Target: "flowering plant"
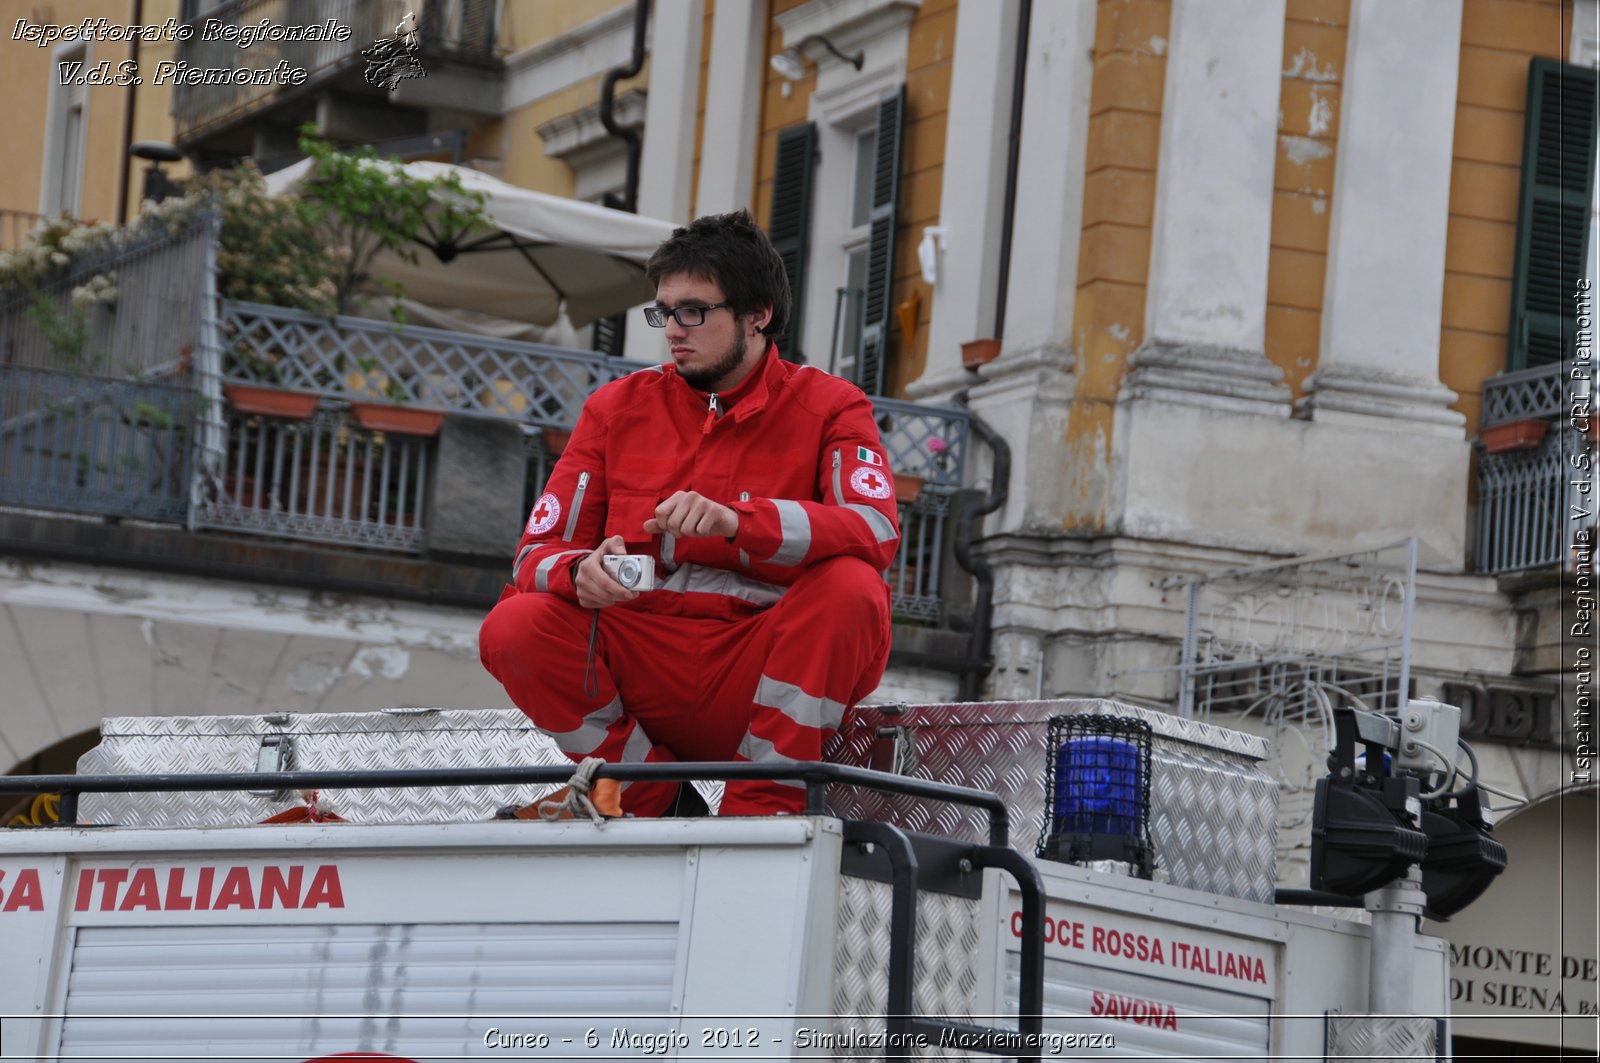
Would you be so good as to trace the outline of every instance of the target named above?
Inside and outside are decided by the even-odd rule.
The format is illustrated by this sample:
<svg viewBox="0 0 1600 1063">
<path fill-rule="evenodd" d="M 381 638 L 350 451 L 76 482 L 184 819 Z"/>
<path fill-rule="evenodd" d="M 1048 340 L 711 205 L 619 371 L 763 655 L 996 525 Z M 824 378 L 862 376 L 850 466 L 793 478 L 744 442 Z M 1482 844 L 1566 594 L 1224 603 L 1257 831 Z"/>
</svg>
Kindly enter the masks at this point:
<svg viewBox="0 0 1600 1063">
<path fill-rule="evenodd" d="M 924 444 L 929 456 L 927 460 L 928 467 L 943 472 L 949 470 L 952 457 L 950 451 L 950 444 L 941 436 L 930 436 Z"/>
</svg>

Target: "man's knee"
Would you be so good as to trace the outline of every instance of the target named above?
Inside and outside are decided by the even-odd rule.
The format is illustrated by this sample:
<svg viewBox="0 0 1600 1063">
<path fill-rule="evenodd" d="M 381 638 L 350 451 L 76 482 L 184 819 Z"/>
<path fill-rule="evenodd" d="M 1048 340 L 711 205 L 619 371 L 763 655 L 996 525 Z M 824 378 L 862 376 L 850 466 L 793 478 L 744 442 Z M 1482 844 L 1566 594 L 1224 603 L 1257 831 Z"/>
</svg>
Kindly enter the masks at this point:
<svg viewBox="0 0 1600 1063">
<path fill-rule="evenodd" d="M 480 658 L 486 669 L 503 681 L 503 672 L 507 662 L 526 661 L 535 650 L 561 640 L 570 633 L 577 608 L 554 594 L 523 593 L 508 596 L 494 607 L 481 625 L 479 635 Z"/>
<path fill-rule="evenodd" d="M 882 574 L 865 561 L 851 557 L 834 557 L 812 566 L 789 592 L 799 594 L 812 609 L 823 611 L 836 625 L 857 630 L 864 628 L 871 630 L 886 629 L 890 621 L 889 591 Z"/>
</svg>

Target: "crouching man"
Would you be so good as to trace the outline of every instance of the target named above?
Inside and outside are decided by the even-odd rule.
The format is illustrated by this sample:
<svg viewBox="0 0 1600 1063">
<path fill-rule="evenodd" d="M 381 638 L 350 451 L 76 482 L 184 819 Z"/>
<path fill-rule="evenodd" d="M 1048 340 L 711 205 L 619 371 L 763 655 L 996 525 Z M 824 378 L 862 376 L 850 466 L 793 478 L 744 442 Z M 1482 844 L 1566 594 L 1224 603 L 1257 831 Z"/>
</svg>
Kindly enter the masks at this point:
<svg viewBox="0 0 1600 1063">
<path fill-rule="evenodd" d="M 648 325 L 662 329 L 671 360 L 606 385 L 593 394 L 528 521 L 514 561 L 513 584 L 481 627 L 481 659 L 519 707 L 575 761 L 593 755 L 609 762 L 742 761 L 776 765 L 816 759 L 845 712 L 879 685 L 890 647 L 889 589 L 882 576 L 897 548 L 899 532 L 892 479 L 869 399 L 856 386 L 819 370 L 782 361 L 771 337 L 781 333 L 792 309 L 782 260 L 747 212 L 701 218 L 663 242 L 646 267 L 657 301 L 643 312 Z M 799 782 L 732 782 L 726 786 L 721 815 L 759 815 L 803 810 L 804 788 Z M 679 784 L 635 782 L 621 787 L 621 808 L 638 816 L 662 815 L 673 808 Z M 654 590 L 631 590 L 606 569 L 605 557 L 646 555 L 657 570 Z"/>
</svg>

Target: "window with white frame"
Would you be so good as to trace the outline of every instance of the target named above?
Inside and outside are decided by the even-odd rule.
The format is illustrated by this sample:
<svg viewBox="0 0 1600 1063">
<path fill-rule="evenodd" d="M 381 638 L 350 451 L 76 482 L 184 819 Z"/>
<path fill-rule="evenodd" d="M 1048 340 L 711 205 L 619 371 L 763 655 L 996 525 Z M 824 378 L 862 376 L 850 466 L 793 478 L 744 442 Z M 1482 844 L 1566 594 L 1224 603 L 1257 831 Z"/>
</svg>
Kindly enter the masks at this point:
<svg viewBox="0 0 1600 1063">
<path fill-rule="evenodd" d="M 887 347 L 900 155 L 910 23 L 916 7 L 898 0 L 807 0 L 774 16 L 785 48 L 798 52 L 805 64 L 816 64 L 816 82 L 808 100 L 807 121 L 779 131 L 768 232 L 784 261 L 795 299 L 794 315 L 777 344 L 785 357 L 814 364 L 854 379 L 870 392 L 882 389 Z"/>
<path fill-rule="evenodd" d="M 41 214 L 52 215 L 64 212 L 75 215 L 80 212 L 82 186 L 87 100 L 87 86 L 79 82 L 87 79 L 89 51 L 87 41 L 60 46 L 55 52 L 50 75 L 47 137 L 41 185 Z"/>
<path fill-rule="evenodd" d="M 832 94 L 814 96 L 816 170 L 809 207 L 809 237 L 801 289 L 806 295 L 796 307 L 799 350 L 809 362 L 856 381 L 869 391 L 881 389 L 888 284 L 892 279 L 895 202 L 899 180 L 899 141 L 903 94 L 901 86 L 886 76 L 867 76 Z"/>
</svg>

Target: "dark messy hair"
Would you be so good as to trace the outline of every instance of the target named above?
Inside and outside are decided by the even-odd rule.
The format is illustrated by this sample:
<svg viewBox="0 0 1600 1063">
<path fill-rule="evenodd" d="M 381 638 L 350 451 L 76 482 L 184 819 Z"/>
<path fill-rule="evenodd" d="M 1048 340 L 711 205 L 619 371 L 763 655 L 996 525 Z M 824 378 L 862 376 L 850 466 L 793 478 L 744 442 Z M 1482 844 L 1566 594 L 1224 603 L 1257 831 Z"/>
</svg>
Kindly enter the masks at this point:
<svg viewBox="0 0 1600 1063">
<path fill-rule="evenodd" d="M 736 314 L 745 316 L 771 306 L 772 315 L 762 332 L 770 337 L 782 334 L 791 313 L 790 285 L 781 257 L 747 209 L 730 213 L 706 216 L 675 230 L 671 237 L 660 245 L 645 267 L 648 280 L 657 287 L 667 275 L 684 274 L 706 278 L 717 285 Z"/>
</svg>

